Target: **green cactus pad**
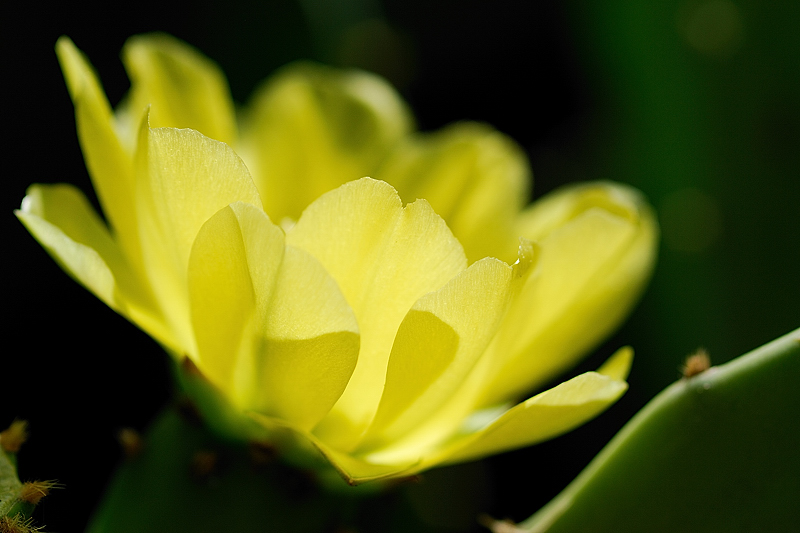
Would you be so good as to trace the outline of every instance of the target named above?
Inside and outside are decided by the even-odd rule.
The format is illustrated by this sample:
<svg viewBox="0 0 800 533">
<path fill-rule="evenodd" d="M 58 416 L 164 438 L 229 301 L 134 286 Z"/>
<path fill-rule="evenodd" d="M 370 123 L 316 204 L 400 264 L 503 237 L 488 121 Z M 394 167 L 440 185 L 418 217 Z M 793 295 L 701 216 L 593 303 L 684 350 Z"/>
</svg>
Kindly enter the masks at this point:
<svg viewBox="0 0 800 533">
<path fill-rule="evenodd" d="M 19 500 L 19 494 L 23 484 L 18 480 L 17 470 L 11 455 L 6 452 L 0 447 L 0 516 L 9 516 L 18 512 Z"/>
<path fill-rule="evenodd" d="M 577 478 L 557 497 L 532 517 L 518 526 L 521 532 L 628 532 L 791 531 L 800 523 L 800 397 L 797 384 L 800 379 L 800 333 L 799 329 L 726 364 L 678 381 L 663 391 L 635 416 Z"/>
<path fill-rule="evenodd" d="M 354 488 L 349 492 L 328 490 L 312 471 L 301 471 L 284 464 L 269 447 L 249 447 L 222 439 L 184 410 L 171 406 L 158 417 L 143 438 L 141 446 L 133 446 L 139 452 L 120 466 L 90 524 L 86 533 L 132 533 L 168 531 L 172 533 L 262 532 L 301 533 L 357 531 L 361 533 L 438 533 L 476 524 L 475 491 L 465 489 L 480 480 L 481 473 L 468 465 L 443 469 L 420 483 L 408 482 L 394 490 L 365 491 Z M 443 498 L 464 512 L 429 519 L 430 507 Z"/>
<path fill-rule="evenodd" d="M 31 515 L 39 501 L 43 497 L 53 488 L 58 487 L 57 483 L 52 481 L 25 483 L 21 482 L 18 477 L 16 462 L 16 453 L 27 437 L 26 429 L 27 423 L 23 421 L 14 421 L 8 429 L 0 433 L 0 533 L 28 533 L 41 530 L 33 524 Z"/>
</svg>

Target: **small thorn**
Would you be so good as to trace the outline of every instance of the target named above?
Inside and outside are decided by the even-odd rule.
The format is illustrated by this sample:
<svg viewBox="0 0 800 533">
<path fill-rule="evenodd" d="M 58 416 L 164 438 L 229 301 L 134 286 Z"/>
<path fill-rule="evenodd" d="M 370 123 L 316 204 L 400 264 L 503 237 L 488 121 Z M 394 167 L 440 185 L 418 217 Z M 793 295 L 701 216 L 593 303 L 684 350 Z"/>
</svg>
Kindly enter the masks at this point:
<svg viewBox="0 0 800 533">
<path fill-rule="evenodd" d="M 12 516 L 4 516 L 0 517 L 0 533 L 33 533 L 38 531 L 42 528 L 33 526 L 33 520 L 30 518 L 26 518 L 19 514 Z"/>
<path fill-rule="evenodd" d="M 14 420 L 8 428 L 0 433 L 0 446 L 5 451 L 11 453 L 17 453 L 28 437 L 28 425 L 27 421 L 21 420 Z"/>
<path fill-rule="evenodd" d="M 53 480 L 49 480 L 45 481 L 39 481 L 27 482 L 22 485 L 19 495 L 19 499 L 34 506 L 39 504 L 40 500 L 49 494 L 51 490 L 62 487 L 59 483 Z"/>
<path fill-rule="evenodd" d="M 199 482 L 203 482 L 207 480 L 216 472 L 218 467 L 219 457 L 216 452 L 205 450 L 196 451 L 191 460 L 190 471 L 192 478 Z"/>
<path fill-rule="evenodd" d="M 204 378 L 203 374 L 192 359 L 188 355 L 184 355 L 184 356 L 180 363 L 181 369 L 189 376 Z"/>
<path fill-rule="evenodd" d="M 134 428 L 122 428 L 117 433 L 117 439 L 121 447 L 125 459 L 129 461 L 138 457 L 141 453 L 144 447 L 144 441 L 139 433 Z"/>
<path fill-rule="evenodd" d="M 264 467 L 274 462 L 279 454 L 277 449 L 271 443 L 260 441 L 251 441 L 248 445 L 248 452 L 251 463 L 253 467 L 258 468 Z"/>
<path fill-rule="evenodd" d="M 704 348 L 698 348 L 695 352 L 687 357 L 681 369 L 683 379 L 687 379 L 706 371 L 711 367 L 709 354 Z"/>
<path fill-rule="evenodd" d="M 203 426 L 203 420 L 202 415 L 194 402 L 187 398 L 180 398 L 175 405 L 178 413 L 184 421 L 196 426 Z"/>
</svg>

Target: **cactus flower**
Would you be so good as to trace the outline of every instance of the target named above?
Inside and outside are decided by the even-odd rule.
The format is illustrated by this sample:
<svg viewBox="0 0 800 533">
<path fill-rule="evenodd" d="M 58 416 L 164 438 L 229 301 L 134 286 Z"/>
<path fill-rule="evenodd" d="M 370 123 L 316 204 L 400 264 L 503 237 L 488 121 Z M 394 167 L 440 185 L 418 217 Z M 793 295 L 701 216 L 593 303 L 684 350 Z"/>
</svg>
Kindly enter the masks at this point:
<svg viewBox="0 0 800 533">
<path fill-rule="evenodd" d="M 515 405 L 516 401 L 571 366 L 624 319 L 647 279 L 653 265 L 657 228 L 652 212 L 636 191 L 604 181 L 564 188 L 524 208 L 530 174 L 521 151 L 513 142 L 485 125 L 463 123 L 429 135 L 415 134 L 404 103 L 385 82 L 371 75 L 303 65 L 283 69 L 260 90 L 237 122 L 223 75 L 207 58 L 171 37 L 159 35 L 131 38 L 123 54 L 133 84 L 127 99 L 113 112 L 89 63 L 66 37 L 58 41 L 57 51 L 73 102 L 81 148 L 107 223 L 74 186 L 33 184 L 16 215 L 62 268 L 109 306 L 155 338 L 203 386 L 196 399 L 213 427 L 241 439 L 270 439 L 291 457 L 332 466 L 350 483 L 409 475 L 437 465 L 469 460 L 542 441 L 568 431 L 598 414 L 623 394 L 632 351 L 624 347 L 596 372 L 584 373 Z"/>
</svg>

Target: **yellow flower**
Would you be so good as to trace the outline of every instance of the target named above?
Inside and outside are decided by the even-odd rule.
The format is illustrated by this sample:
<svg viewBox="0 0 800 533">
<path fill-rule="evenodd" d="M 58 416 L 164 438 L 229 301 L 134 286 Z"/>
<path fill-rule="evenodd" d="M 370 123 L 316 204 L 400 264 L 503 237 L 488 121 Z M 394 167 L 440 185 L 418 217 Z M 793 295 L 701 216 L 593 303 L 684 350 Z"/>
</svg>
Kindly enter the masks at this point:
<svg viewBox="0 0 800 533">
<path fill-rule="evenodd" d="M 111 307 L 157 339 L 177 361 L 190 361 L 203 378 L 184 376 L 212 425 L 237 437 L 296 443 L 285 453 L 310 461 L 324 457 L 351 483 L 412 474 L 437 465 L 469 460 L 542 441 L 565 432 L 598 414 L 625 391 L 632 350 L 621 349 L 597 372 L 587 372 L 512 407 L 514 400 L 565 370 L 616 326 L 634 303 L 652 269 L 657 231 L 652 212 L 636 191 L 614 183 L 585 184 L 560 190 L 521 211 L 530 178 L 522 151 L 507 138 L 484 125 L 463 123 L 429 135 L 412 134 L 412 121 L 402 101 L 385 82 L 367 73 L 337 71 L 313 65 L 291 66 L 276 75 L 257 94 L 237 125 L 224 78 L 215 65 L 188 46 L 162 35 L 131 38 L 122 53 L 133 83 L 126 101 L 113 113 L 89 63 L 66 37 L 58 41 L 57 51 L 74 104 L 80 144 L 108 224 L 103 222 L 80 192 L 70 185 L 33 185 L 16 215 L 66 271 Z"/>
</svg>

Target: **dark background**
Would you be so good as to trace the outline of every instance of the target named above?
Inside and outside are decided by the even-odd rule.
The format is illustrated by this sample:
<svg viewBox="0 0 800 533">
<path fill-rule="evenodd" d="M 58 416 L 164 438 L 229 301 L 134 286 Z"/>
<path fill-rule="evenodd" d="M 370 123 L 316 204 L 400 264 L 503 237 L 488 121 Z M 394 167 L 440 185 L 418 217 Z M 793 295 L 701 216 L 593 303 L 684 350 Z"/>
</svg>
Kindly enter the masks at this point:
<svg viewBox="0 0 800 533">
<path fill-rule="evenodd" d="M 118 55 L 127 36 L 160 29 L 188 41 L 220 64 L 239 103 L 275 68 L 294 59 L 307 58 L 374 69 L 393 80 L 416 112 L 420 128 L 427 131 L 461 119 L 485 120 L 516 139 L 528 153 L 535 176 L 534 197 L 565 183 L 590 179 L 614 179 L 642 189 L 659 212 L 663 234 L 659 264 L 650 288 L 629 321 L 574 373 L 594 368 L 619 345 L 632 344 L 637 351 L 627 396 L 600 418 L 561 439 L 485 461 L 495 496 L 478 510 L 520 521 L 559 492 L 643 404 L 677 377 L 683 357 L 701 345 L 709 350 L 713 362 L 719 364 L 800 326 L 800 222 L 800 6 L 793 2 L 707 0 L 648 3 L 618 0 L 604 2 L 349 0 L 330 6 L 322 0 L 159 2 L 148 0 L 127 3 L 33 2 L 4 6 L 0 15 L 3 118 L 2 217 L 7 246 L 3 254 L 4 351 L 0 371 L 0 426 L 18 417 L 31 421 L 31 439 L 18 458 L 23 479 L 58 479 L 66 487 L 44 501 L 37 513 L 49 531 L 81 531 L 119 457 L 113 432 L 122 425 L 143 429 L 171 394 L 166 358 L 158 346 L 62 273 L 12 214 L 32 182 L 71 182 L 92 194 L 75 133 L 73 110 L 52 48 L 59 35 L 68 34 L 95 64 L 113 105 L 123 96 L 128 83 Z"/>
</svg>

